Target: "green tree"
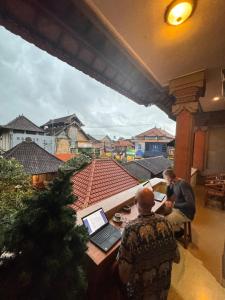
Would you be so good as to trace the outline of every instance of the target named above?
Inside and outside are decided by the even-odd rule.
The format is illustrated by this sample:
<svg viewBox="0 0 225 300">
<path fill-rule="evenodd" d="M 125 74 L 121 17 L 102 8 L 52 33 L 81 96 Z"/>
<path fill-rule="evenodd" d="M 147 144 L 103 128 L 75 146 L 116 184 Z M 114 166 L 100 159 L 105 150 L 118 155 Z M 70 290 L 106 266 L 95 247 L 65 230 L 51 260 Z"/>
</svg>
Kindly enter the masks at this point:
<svg viewBox="0 0 225 300">
<path fill-rule="evenodd" d="M 13 253 L 12 257 L 3 257 L 0 268 L 0 299 L 27 299 L 31 300 L 58 299 L 81 299 L 83 291 L 85 287 L 85 278 L 83 268 L 87 239 L 87 234 L 85 229 L 81 226 L 76 225 L 76 213 L 70 206 L 76 199 L 72 191 L 72 186 L 70 178 L 73 171 L 64 170 L 59 170 L 59 175 L 46 190 L 38 192 L 32 197 L 25 200 L 25 208 L 19 211 L 12 226 L 7 233 L 7 239 L 5 242 L 5 248 L 8 253 Z"/>
<path fill-rule="evenodd" d="M 75 157 L 69 160 L 64 164 L 63 168 L 67 168 L 65 169 L 71 168 L 75 171 L 79 171 L 82 167 L 83 168 L 89 164 L 92 160 L 90 156 L 82 153 L 81 155 L 80 153 L 78 157 Z"/>
<path fill-rule="evenodd" d="M 31 177 L 25 173 L 22 165 L 14 159 L 7 160 L 0 156 L 0 248 L 3 248 L 5 232 L 12 221 L 15 215 L 15 213 L 23 207 L 23 203 L 22 199 L 32 194 Z"/>
</svg>

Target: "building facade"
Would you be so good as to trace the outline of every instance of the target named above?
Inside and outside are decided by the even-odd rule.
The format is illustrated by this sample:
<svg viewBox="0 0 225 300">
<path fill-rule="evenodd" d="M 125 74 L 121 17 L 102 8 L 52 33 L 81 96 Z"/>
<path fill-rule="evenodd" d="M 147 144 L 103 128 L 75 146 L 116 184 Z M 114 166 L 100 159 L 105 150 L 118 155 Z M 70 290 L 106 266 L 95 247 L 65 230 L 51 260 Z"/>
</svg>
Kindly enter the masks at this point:
<svg viewBox="0 0 225 300">
<path fill-rule="evenodd" d="M 174 136 L 164 130 L 157 128 L 153 128 L 149 130 L 140 134 L 135 137 L 135 153 L 137 157 L 148 157 L 161 156 L 168 157 L 168 145 L 173 139 L 174 141 Z"/>
<path fill-rule="evenodd" d="M 5 125 L 0 126 L 0 152 L 4 153 L 27 139 L 28 138 L 50 153 L 54 154 L 55 150 L 55 141 L 54 137 L 47 135 L 44 130 L 36 125 L 24 116 L 21 115 Z"/>
<path fill-rule="evenodd" d="M 83 124 L 74 113 L 71 115 L 60 118 L 50 120 L 46 123 L 41 126 L 46 134 L 54 136 L 55 140 L 55 154 L 68 153 L 76 153 L 83 152 L 87 153 L 92 152 L 92 142 L 90 138 L 84 131 L 82 128 Z"/>
</svg>

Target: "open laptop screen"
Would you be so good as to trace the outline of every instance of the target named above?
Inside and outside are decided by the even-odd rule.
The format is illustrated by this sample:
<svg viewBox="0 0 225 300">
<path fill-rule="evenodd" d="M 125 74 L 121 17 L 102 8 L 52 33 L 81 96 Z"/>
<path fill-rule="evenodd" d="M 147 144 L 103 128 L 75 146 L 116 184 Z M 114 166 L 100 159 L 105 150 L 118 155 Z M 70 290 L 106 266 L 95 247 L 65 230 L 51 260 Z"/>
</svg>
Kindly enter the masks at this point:
<svg viewBox="0 0 225 300">
<path fill-rule="evenodd" d="M 106 224 L 108 223 L 108 221 L 102 208 L 100 208 L 100 209 L 83 218 L 82 219 L 83 222 L 88 231 L 89 235 L 91 235 Z"/>
</svg>

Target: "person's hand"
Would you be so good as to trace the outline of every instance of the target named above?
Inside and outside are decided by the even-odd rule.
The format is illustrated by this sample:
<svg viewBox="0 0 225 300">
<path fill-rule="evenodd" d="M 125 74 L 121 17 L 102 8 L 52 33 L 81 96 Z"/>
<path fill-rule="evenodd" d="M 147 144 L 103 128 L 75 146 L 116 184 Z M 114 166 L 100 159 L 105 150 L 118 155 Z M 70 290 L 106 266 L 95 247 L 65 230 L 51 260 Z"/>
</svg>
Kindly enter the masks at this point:
<svg viewBox="0 0 225 300">
<path fill-rule="evenodd" d="M 165 205 L 167 208 L 172 208 L 173 207 L 173 203 L 171 201 L 167 201 L 166 200 Z"/>
</svg>

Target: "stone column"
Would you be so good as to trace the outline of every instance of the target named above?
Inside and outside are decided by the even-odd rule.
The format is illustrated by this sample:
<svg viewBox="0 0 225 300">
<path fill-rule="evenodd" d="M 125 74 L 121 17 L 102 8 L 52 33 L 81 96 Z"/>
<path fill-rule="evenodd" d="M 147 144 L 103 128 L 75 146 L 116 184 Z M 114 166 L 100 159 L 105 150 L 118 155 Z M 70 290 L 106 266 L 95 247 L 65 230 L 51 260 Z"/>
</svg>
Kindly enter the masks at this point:
<svg viewBox="0 0 225 300">
<path fill-rule="evenodd" d="M 185 76 L 174 79 L 170 81 L 169 86 L 170 94 L 174 95 L 176 101 L 172 108 L 172 112 L 176 117 L 176 137 L 175 160 L 175 171 L 178 177 L 182 178 L 189 182 L 191 178 L 191 169 L 193 161 L 194 141 L 194 113 L 200 110 L 199 98 L 204 96 L 205 90 L 205 74 L 204 70 L 199 72 L 193 73 Z"/>
<path fill-rule="evenodd" d="M 193 163 L 193 167 L 199 170 L 199 171 L 203 171 L 204 170 L 205 156 L 206 138 L 207 132 L 207 128 L 206 126 L 202 127 L 204 126 L 197 128 L 195 128 L 194 144 Z"/>
</svg>

